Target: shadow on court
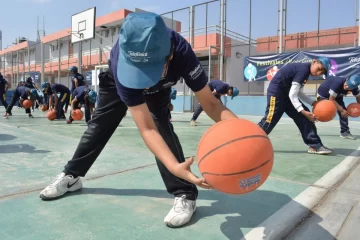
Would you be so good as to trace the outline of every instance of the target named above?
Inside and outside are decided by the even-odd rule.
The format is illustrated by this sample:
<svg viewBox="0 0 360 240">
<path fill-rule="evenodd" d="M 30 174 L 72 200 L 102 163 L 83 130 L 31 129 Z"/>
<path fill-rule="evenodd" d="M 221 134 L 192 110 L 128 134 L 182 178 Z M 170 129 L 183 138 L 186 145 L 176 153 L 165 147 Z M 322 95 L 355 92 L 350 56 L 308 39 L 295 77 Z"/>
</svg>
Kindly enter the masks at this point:
<svg viewBox="0 0 360 240">
<path fill-rule="evenodd" d="M 261 227 L 261 223 L 271 216 L 286 204 L 293 200 L 288 195 L 271 191 L 258 190 L 248 194 L 241 196 L 226 195 L 213 191 L 199 191 L 199 200 L 208 200 L 213 201 L 210 206 L 198 206 L 196 211 L 190 223 L 183 227 L 191 226 L 204 219 L 218 215 L 223 215 L 223 222 L 215 220 L 216 225 L 218 225 L 222 233 L 230 240 L 238 240 L 245 236 L 241 229 L 246 228 L 250 228 Z M 83 188 L 79 192 L 67 194 L 63 197 L 70 197 L 76 195 L 99 195 L 124 196 L 139 196 L 153 198 L 171 198 L 167 191 L 163 190 L 133 189 L 96 188 Z M 319 225 L 317 225 L 319 233 L 324 233 L 320 236 L 329 236 L 325 239 L 333 239 L 334 237 Z M 264 229 L 264 239 L 272 235 L 273 229 Z M 293 201 L 295 209 L 306 208 L 301 205 Z M 310 215 L 315 215 L 311 210 L 307 209 Z M 322 218 L 318 216 L 317 223 L 321 222 Z M 211 229 L 203 229 L 211 234 Z M 215 227 L 213 223 L 211 227 Z"/>
<path fill-rule="evenodd" d="M 22 152 L 27 153 L 48 153 L 51 151 L 45 150 L 35 150 L 37 149 L 33 146 L 26 144 L 10 144 L 6 145 L 0 145 L 0 154 L 3 153 L 18 153 Z"/>
<path fill-rule="evenodd" d="M 0 141 L 10 141 L 16 139 L 17 137 L 12 135 L 6 134 L 0 134 Z"/>
</svg>

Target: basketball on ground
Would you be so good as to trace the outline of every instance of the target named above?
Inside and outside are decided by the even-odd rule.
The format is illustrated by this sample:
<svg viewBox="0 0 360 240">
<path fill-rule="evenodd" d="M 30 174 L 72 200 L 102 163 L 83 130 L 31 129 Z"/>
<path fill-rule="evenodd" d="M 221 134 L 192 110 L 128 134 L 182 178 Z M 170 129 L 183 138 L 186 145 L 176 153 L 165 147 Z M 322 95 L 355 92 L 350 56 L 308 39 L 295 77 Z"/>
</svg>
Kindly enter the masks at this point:
<svg viewBox="0 0 360 240">
<path fill-rule="evenodd" d="M 42 111 L 46 111 L 48 109 L 47 106 L 48 105 L 41 105 L 41 109 Z"/>
<path fill-rule="evenodd" d="M 26 109 L 28 109 L 32 107 L 33 103 L 31 100 L 26 99 L 26 100 L 23 101 L 23 107 Z"/>
<path fill-rule="evenodd" d="M 224 193 L 233 194 L 245 194 L 255 190 L 265 182 L 269 175 L 272 169 L 274 157 L 274 153 L 272 144 L 266 133 L 260 127 L 254 123 L 244 119 L 236 119 L 223 120 L 215 124 L 206 131 L 200 140 L 197 151 L 197 163 L 201 174 L 208 184 L 214 189 Z"/>
<path fill-rule="evenodd" d="M 360 104 L 358 103 L 350 103 L 347 107 L 347 111 L 350 117 L 356 118 L 360 116 Z"/>
<path fill-rule="evenodd" d="M 83 119 L 83 112 L 79 109 L 75 109 L 77 110 L 74 110 L 72 114 L 72 118 L 77 121 L 79 121 Z"/>
<path fill-rule="evenodd" d="M 321 100 L 315 104 L 315 105 L 312 110 L 313 113 L 320 122 L 326 122 L 330 121 L 334 119 L 337 113 L 337 109 L 335 104 L 333 101 L 324 99 L 326 100 Z"/>
<path fill-rule="evenodd" d="M 48 111 L 46 115 L 46 116 L 48 120 L 53 121 L 55 118 L 56 120 L 56 112 L 51 110 L 52 111 Z"/>
</svg>

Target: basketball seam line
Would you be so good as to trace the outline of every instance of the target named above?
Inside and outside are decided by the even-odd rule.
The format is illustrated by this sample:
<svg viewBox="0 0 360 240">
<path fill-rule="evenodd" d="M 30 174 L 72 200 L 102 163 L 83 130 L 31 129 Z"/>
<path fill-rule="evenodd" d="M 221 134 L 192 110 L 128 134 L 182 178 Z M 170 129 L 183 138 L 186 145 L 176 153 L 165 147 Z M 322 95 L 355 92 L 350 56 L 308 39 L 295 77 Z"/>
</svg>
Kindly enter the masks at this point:
<svg viewBox="0 0 360 240">
<path fill-rule="evenodd" d="M 255 138 L 257 137 L 269 139 L 268 138 L 267 136 L 259 135 L 250 135 L 252 136 L 247 136 L 239 138 L 234 139 L 230 141 L 224 143 L 218 146 L 207 153 L 198 161 L 198 165 L 199 167 L 201 163 L 204 159 L 206 157 L 215 151 L 224 146 L 230 143 L 231 143 L 245 139 L 250 138 Z"/>
<path fill-rule="evenodd" d="M 202 173 L 203 176 L 206 175 L 223 176 L 229 176 L 241 174 L 247 173 L 255 170 L 262 167 L 263 166 L 270 162 L 271 161 L 270 159 L 266 161 L 258 166 L 251 169 L 249 169 L 245 171 L 234 173 L 222 174 L 206 172 Z"/>
</svg>

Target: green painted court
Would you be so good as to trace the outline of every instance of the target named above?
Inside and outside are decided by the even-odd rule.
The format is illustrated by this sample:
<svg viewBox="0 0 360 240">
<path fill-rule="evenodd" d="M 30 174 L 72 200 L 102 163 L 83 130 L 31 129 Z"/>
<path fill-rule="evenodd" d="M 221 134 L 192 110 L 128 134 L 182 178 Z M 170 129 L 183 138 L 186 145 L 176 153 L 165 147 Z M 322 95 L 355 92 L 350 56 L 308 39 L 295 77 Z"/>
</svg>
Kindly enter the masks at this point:
<svg viewBox="0 0 360 240">
<path fill-rule="evenodd" d="M 249 231 L 258 226 L 308 187 L 314 183 L 358 148 L 360 140 L 346 140 L 339 137 L 339 124 L 337 120 L 327 123 L 317 123 L 319 133 L 325 145 L 336 152 L 330 156 L 309 155 L 292 119 L 283 119 L 270 135 L 275 151 L 275 163 L 269 179 L 258 190 L 244 196 L 232 196 L 209 190 L 200 190 L 197 205 L 197 210 L 190 224 L 178 229 L 172 229 L 165 226 L 163 220 L 173 204 L 173 197 L 166 192 L 153 156 L 145 146 L 134 123 L 129 115 L 124 119 L 83 182 L 84 188 L 78 192 L 53 201 L 41 201 L 38 193 L 52 181 L 71 157 L 86 126 L 85 122 L 75 122 L 68 126 L 65 121 L 51 122 L 45 118 L 45 113 L 35 109 L 34 119 L 29 119 L 23 110 L 14 109 L 13 116 L 8 119 L 0 118 L 0 236 L 0 240 L 79 239 L 127 239 L 153 240 L 158 239 L 195 239 L 218 240 L 223 239 L 238 240 L 245 236 Z M 188 124 L 192 114 L 186 113 L 178 114 L 173 113 L 173 122 L 175 130 L 182 144 L 186 156 L 196 155 L 197 144 L 202 135 L 213 123 L 204 113 L 200 116 L 197 127 L 192 127 Z M 351 122 L 350 127 L 353 135 L 360 135 L 360 122 Z M 249 116 L 241 116 L 257 123 L 261 117 Z M 191 169 L 198 173 L 195 163 Z"/>
</svg>

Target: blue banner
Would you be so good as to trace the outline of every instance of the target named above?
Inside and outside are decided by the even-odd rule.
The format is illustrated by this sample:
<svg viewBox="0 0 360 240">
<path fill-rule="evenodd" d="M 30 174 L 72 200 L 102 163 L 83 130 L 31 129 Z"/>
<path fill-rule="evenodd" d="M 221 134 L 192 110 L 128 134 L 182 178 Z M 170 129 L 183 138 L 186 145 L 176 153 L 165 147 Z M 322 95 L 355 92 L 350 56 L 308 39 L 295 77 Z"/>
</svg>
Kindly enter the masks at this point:
<svg viewBox="0 0 360 240">
<path fill-rule="evenodd" d="M 40 83 L 41 79 L 41 77 L 40 79 L 41 73 L 39 72 L 25 72 L 24 75 L 25 75 L 24 79 L 20 79 L 23 80 L 24 80 L 25 82 L 26 78 L 31 77 L 34 83 L 37 84 L 35 83 Z"/>
<path fill-rule="evenodd" d="M 288 64 L 297 63 L 311 63 L 313 59 L 320 57 L 329 57 L 331 64 L 331 68 L 328 75 L 331 76 L 348 76 L 355 73 L 360 73 L 360 48 L 356 47 L 357 48 L 350 48 L 334 50 L 329 50 L 325 51 L 321 50 L 309 51 L 304 51 L 289 53 L 245 57 L 244 62 L 244 81 L 271 81 L 272 79 L 280 68 Z M 314 77 L 310 75 L 308 80 L 323 80 L 325 76 Z"/>
</svg>

